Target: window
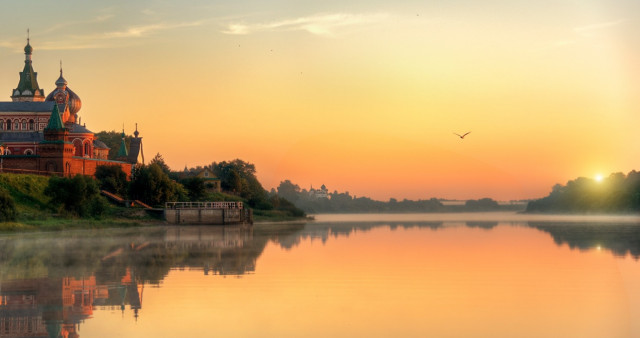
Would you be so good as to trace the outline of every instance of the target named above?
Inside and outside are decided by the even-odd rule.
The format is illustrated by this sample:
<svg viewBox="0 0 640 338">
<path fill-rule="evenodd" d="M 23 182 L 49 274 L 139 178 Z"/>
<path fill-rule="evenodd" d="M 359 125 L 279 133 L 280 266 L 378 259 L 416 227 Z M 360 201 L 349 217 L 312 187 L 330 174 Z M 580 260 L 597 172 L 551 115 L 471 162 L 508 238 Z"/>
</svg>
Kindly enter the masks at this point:
<svg viewBox="0 0 640 338">
<path fill-rule="evenodd" d="M 35 123 L 33 119 L 32 119 L 30 120 L 29 121 L 29 130 L 34 130 L 35 128 Z"/>
<path fill-rule="evenodd" d="M 0 130 L 4 130 L 4 120 L 0 120 Z"/>
<path fill-rule="evenodd" d="M 19 130 L 20 124 L 19 126 L 19 122 L 18 120 L 14 120 L 13 129 L 15 130 Z"/>
<path fill-rule="evenodd" d="M 11 130 L 12 128 L 11 129 L 12 125 L 12 121 L 9 119 L 8 121 L 7 119 L 6 128 L 7 130 Z"/>
<path fill-rule="evenodd" d="M 22 122 L 22 130 L 27 130 L 27 123 L 24 119 Z"/>
<path fill-rule="evenodd" d="M 84 144 L 84 156 L 89 157 L 90 157 L 90 147 L 88 142 Z"/>
<path fill-rule="evenodd" d="M 33 155 L 33 151 L 30 149 L 26 149 L 28 150 L 25 150 L 24 154 L 27 155 Z"/>
<path fill-rule="evenodd" d="M 74 156 L 81 156 L 83 155 L 82 152 L 83 151 L 82 142 L 80 139 L 75 139 L 74 138 L 73 143 L 75 150 Z"/>
</svg>

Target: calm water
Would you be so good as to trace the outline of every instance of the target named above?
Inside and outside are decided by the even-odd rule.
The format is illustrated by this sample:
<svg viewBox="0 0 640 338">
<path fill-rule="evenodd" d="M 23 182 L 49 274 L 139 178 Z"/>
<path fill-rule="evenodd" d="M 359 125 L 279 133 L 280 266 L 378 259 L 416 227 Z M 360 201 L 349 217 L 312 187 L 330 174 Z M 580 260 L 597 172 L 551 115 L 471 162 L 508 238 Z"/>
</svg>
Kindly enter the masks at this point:
<svg viewBox="0 0 640 338">
<path fill-rule="evenodd" d="M 215 336 L 284 337 L 406 337 L 640 337 L 640 217 L 528 217 L 512 214 L 412 214 L 408 215 L 319 215 L 316 221 L 302 225 L 257 225 L 252 228 L 226 227 L 171 227 L 11 235 L 0 235 L 0 337 L 211 337 Z"/>
</svg>

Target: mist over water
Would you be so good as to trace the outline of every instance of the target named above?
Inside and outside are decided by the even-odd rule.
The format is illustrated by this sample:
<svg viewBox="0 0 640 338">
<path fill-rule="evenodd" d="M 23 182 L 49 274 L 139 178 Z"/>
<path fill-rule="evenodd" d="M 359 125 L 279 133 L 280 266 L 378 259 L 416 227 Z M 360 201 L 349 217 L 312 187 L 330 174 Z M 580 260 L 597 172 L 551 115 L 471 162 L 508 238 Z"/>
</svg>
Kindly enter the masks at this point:
<svg viewBox="0 0 640 338">
<path fill-rule="evenodd" d="M 0 331 L 9 336 L 28 336 L 28 330 L 53 337 L 53 332 L 78 334 L 82 337 L 196 336 L 363 336 L 539 337 L 544 336 L 583 337 L 632 337 L 640 335 L 640 326 L 632 318 L 640 316 L 640 223 L 635 216 L 548 216 L 505 213 L 470 213 L 466 214 L 316 215 L 316 220 L 305 224 L 258 224 L 253 227 L 166 227 L 1 235 L 0 244 Z"/>
</svg>

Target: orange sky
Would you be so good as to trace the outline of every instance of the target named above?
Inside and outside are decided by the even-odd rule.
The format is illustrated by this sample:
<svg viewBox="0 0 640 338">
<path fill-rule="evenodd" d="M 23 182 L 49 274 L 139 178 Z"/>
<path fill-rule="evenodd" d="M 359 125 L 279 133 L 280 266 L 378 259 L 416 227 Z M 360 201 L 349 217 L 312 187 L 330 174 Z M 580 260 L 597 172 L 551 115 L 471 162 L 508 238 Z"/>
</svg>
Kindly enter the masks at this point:
<svg viewBox="0 0 640 338">
<path fill-rule="evenodd" d="M 77 1 L 65 10 L 50 2 L 4 4 L 0 18 L 5 24 L 0 36 L 0 90 L 8 101 L 23 65 L 26 29 L 30 27 L 34 65 L 41 88 L 52 91 L 61 59 L 69 86 L 82 98 L 81 120 L 93 131 L 125 129 L 130 134 L 138 122 L 147 159 L 160 152 L 174 170 L 238 158 L 256 164 L 260 181 L 268 190 L 287 178 L 305 188 L 325 184 L 329 189 L 377 199 L 466 198 L 490 197 L 502 200 L 543 197 L 554 185 L 577 177 L 638 169 L 636 127 L 639 123 L 640 83 L 640 4 L 629 1 L 599 1 L 507 4 L 454 1 L 443 4 L 425 4 L 409 1 L 298 2 L 286 6 L 246 0 L 225 4 L 195 1 L 187 7 L 178 2 L 149 0 L 131 4 L 117 1 L 104 4 Z M 462 141 L 452 133 L 473 132 Z"/>
</svg>

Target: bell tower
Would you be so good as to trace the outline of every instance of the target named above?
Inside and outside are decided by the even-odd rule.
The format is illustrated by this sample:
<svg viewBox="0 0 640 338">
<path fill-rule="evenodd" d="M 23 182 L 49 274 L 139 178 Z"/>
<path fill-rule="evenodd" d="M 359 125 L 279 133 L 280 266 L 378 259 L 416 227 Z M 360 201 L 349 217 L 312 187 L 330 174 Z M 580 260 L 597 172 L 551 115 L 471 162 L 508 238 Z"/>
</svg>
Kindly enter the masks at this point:
<svg viewBox="0 0 640 338">
<path fill-rule="evenodd" d="M 39 149 L 40 160 L 39 163 L 39 170 L 42 172 L 47 172 L 51 174 L 61 174 L 67 177 L 71 172 L 71 158 L 74 153 L 74 144 L 68 141 L 69 130 L 64 125 L 61 118 L 57 104 L 54 104 L 52 112 L 47 126 L 43 131 L 44 140 L 40 142 Z"/>
<path fill-rule="evenodd" d="M 25 55 L 25 64 L 22 72 L 20 72 L 20 79 L 17 88 L 13 90 L 11 95 L 12 101 L 25 102 L 23 101 L 38 102 L 45 101 L 44 90 L 40 89 L 37 80 L 37 75 L 32 66 L 32 55 L 33 49 L 30 45 L 29 30 L 27 30 L 28 35 L 27 40 L 27 44 L 24 49 Z"/>
</svg>

